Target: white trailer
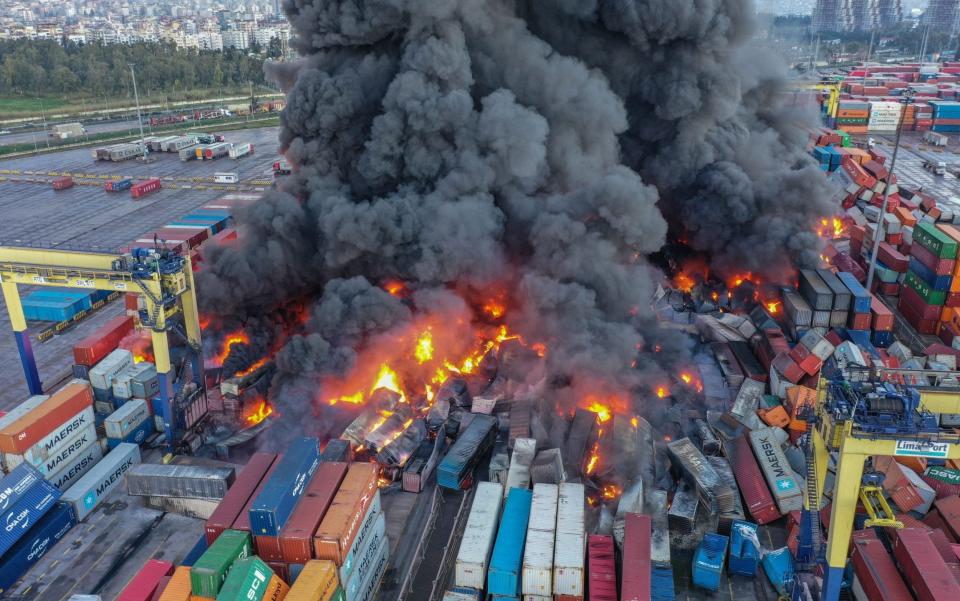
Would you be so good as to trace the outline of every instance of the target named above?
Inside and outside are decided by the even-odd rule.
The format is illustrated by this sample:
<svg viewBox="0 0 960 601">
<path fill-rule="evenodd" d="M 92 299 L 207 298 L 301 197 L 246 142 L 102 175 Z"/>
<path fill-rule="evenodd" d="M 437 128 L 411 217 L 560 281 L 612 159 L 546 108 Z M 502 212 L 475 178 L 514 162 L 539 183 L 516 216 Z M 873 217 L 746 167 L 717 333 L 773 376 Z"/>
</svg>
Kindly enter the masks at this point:
<svg viewBox="0 0 960 601">
<path fill-rule="evenodd" d="M 249 143 L 242 143 L 244 144 L 235 145 L 230 149 L 229 154 L 230 159 L 238 159 L 253 153 L 254 149 L 253 145 Z"/>
<path fill-rule="evenodd" d="M 947 136 L 941 133 L 932 131 L 926 131 L 923 135 L 923 141 L 926 143 L 934 146 L 943 147 L 947 146 L 949 139 Z"/>
</svg>

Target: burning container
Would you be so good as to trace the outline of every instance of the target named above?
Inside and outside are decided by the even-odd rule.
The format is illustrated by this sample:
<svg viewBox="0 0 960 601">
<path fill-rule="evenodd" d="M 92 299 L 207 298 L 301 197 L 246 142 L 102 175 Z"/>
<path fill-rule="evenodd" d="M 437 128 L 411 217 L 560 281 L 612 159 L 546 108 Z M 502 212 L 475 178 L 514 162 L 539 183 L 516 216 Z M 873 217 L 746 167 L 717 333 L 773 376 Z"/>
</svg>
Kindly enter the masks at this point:
<svg viewBox="0 0 960 601">
<path fill-rule="evenodd" d="M 492 554 L 487 579 L 487 591 L 489 595 L 515 597 L 519 596 L 521 589 L 521 566 L 526 535 L 526 525 L 529 519 L 532 499 L 532 494 L 530 490 L 513 488 L 508 493 Z"/>
<path fill-rule="evenodd" d="M 0 595 L 6 592 L 59 541 L 63 539 L 76 522 L 71 508 L 66 503 L 57 503 L 11 548 L 0 557 Z"/>
<path fill-rule="evenodd" d="M 343 601 L 343 592 L 338 583 L 336 566 L 333 562 L 326 560 L 310 560 L 305 563 L 302 570 L 291 587 L 284 601 Z"/>
<path fill-rule="evenodd" d="M 583 484 L 569 483 L 562 483 L 559 489 L 554 565 L 553 595 L 584 597 L 584 560 L 586 544 L 584 518 L 585 490 Z"/>
<path fill-rule="evenodd" d="M 375 511 L 369 513 L 380 513 L 380 498 L 377 486 L 378 470 L 375 464 L 355 463 L 350 465 L 337 493 L 313 537 L 314 554 L 317 559 L 333 560 L 340 568 L 352 560 L 352 555 L 356 550 L 353 544 L 368 515 L 368 511 L 375 507 Z"/>
<path fill-rule="evenodd" d="M 725 536 L 706 532 L 694 555 L 692 573 L 693 585 L 709 590 L 718 591 L 729 539 Z"/>
<path fill-rule="evenodd" d="M 455 490 L 472 487 L 472 475 L 473 469 L 480 459 L 491 447 L 496 436 L 496 430 L 497 418 L 492 416 L 476 414 L 467 428 L 457 439 L 437 469 L 437 484 L 445 488 Z"/>
<path fill-rule="evenodd" d="M 52 431 L 91 404 L 93 400 L 90 385 L 86 382 L 75 379 L 26 414 L 0 429 L 0 451 L 11 454 L 22 454 L 43 440 Z"/>
<path fill-rule="evenodd" d="M 729 534 L 730 529 L 733 522 L 739 520 L 744 520 L 743 506 L 739 492 L 734 484 L 736 481 L 729 463 L 727 459 L 723 457 L 712 456 L 707 458 L 710 464 L 720 476 L 722 482 L 730 483 L 729 487 L 732 492 L 733 499 L 732 508 L 728 511 L 719 511 L 718 532 L 722 534 Z"/>
<path fill-rule="evenodd" d="M 252 545 L 249 533 L 231 530 L 225 530 L 191 568 L 191 590 L 194 595 L 204 597 L 216 597 L 222 586 L 232 565 L 238 560 L 250 556 L 252 552 Z"/>
<path fill-rule="evenodd" d="M 305 563 L 313 558 L 313 538 L 334 498 L 347 471 L 347 464 L 336 462 L 321 463 L 308 484 L 305 494 L 297 505 L 289 520 L 282 530 L 279 539 L 281 559 L 288 563 Z"/>
<path fill-rule="evenodd" d="M 670 530 L 684 534 L 689 534 L 695 528 L 696 520 L 696 515 L 699 503 L 697 496 L 689 485 L 684 483 L 677 489 L 672 503 L 668 511 L 667 516 Z"/>
<path fill-rule="evenodd" d="M 898 531 L 898 535 L 893 544 L 893 554 L 906 578 L 908 584 L 920 601 L 936 601 L 960 598 L 960 586 L 925 530 L 910 528 L 905 528 Z"/>
<path fill-rule="evenodd" d="M 650 516 L 630 513 L 626 515 L 623 555 L 623 564 L 631 568 L 623 570 L 620 600 L 625 601 L 642 601 L 651 599 L 651 532 L 652 522 Z M 591 601 L 593 598 L 592 590 L 594 578 L 591 573 Z M 614 582 L 613 593 L 617 592 Z"/>
<path fill-rule="evenodd" d="M 117 597 L 115 601 L 151 601 L 159 587 L 163 578 L 172 574 L 174 567 L 172 562 L 150 559 L 144 565 L 138 573 L 127 584 Z"/>
<path fill-rule="evenodd" d="M 319 439 L 302 437 L 294 440 L 288 447 L 283 457 L 278 462 L 276 470 L 267 482 L 263 490 L 254 501 L 250 511 L 250 520 L 252 531 L 255 535 L 278 536 L 280 530 L 289 518 L 295 505 L 306 488 L 306 484 L 319 465 Z"/>
<path fill-rule="evenodd" d="M 677 461 L 686 479 L 694 488 L 701 501 L 707 508 L 715 508 L 722 512 L 731 512 L 735 498 L 732 489 L 726 484 L 721 482 L 719 475 L 706 458 L 696 447 L 688 437 L 668 443 L 667 447 L 672 457 Z"/>
<path fill-rule="evenodd" d="M 349 441 L 341 439 L 331 439 L 326 445 L 320 457 L 321 463 L 328 462 L 341 462 L 348 463 L 353 461 L 352 447 Z"/>
<path fill-rule="evenodd" d="M 94 510 L 99 503 L 105 498 L 123 481 L 123 477 L 126 471 L 135 464 L 140 463 L 140 451 L 138 445 L 123 443 L 115 448 L 63 494 L 62 500 L 70 504 L 75 514 L 77 521 L 81 521 Z"/>
<path fill-rule="evenodd" d="M 235 481 L 224 496 L 217 508 L 206 522 L 205 531 L 207 543 L 212 544 L 221 532 L 231 527 L 246 505 L 276 458 L 276 454 L 260 453 L 255 453 L 237 477 Z"/>
<path fill-rule="evenodd" d="M 775 499 L 781 514 L 802 509 L 802 492 L 798 486 L 790 467 L 771 428 L 766 428 L 759 430 L 755 430 L 749 433 L 750 442 L 768 485 Z"/>
<path fill-rule="evenodd" d="M 476 490 L 455 563 L 454 586 L 483 591 L 488 562 L 495 538 L 502 500 L 502 485 L 490 482 L 479 482 Z"/>
<path fill-rule="evenodd" d="M 0 522 L 5 526 L 0 532 L 0 557 L 12 547 L 45 513 L 49 511 L 60 497 L 60 491 L 44 480 L 42 475 L 30 464 L 22 464 L 0 480 Z"/>
<path fill-rule="evenodd" d="M 125 475 L 128 494 L 136 496 L 156 496 L 201 499 L 222 499 L 234 481 L 235 473 L 233 467 L 212 467 L 188 465 L 154 464 L 139 464 L 130 468 Z"/>
</svg>

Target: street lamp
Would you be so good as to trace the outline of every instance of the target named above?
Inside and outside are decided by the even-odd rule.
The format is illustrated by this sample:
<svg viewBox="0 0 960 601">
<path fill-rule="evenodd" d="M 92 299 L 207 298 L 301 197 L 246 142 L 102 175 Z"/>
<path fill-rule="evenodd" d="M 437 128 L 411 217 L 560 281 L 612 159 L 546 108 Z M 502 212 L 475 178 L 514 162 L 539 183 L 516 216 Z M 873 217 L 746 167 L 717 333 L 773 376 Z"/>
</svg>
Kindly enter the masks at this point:
<svg viewBox="0 0 960 601">
<path fill-rule="evenodd" d="M 872 252 L 867 275 L 866 289 L 872 292 L 872 285 L 875 272 L 879 248 L 885 236 L 885 223 L 884 219 L 887 212 L 890 184 L 894 171 L 899 149 L 904 116 L 906 112 L 906 108 L 913 99 L 912 91 L 906 91 L 902 97 L 901 102 L 904 106 L 900 113 L 896 133 L 893 152 L 885 183 L 880 216 L 878 220 Z"/>
<path fill-rule="evenodd" d="M 141 138 L 140 139 L 140 146 L 142 159 L 145 161 L 147 158 L 147 152 L 144 137 L 144 133 L 137 88 L 134 65 L 133 63 L 129 64 L 133 83 L 137 113 L 138 124 Z"/>
</svg>

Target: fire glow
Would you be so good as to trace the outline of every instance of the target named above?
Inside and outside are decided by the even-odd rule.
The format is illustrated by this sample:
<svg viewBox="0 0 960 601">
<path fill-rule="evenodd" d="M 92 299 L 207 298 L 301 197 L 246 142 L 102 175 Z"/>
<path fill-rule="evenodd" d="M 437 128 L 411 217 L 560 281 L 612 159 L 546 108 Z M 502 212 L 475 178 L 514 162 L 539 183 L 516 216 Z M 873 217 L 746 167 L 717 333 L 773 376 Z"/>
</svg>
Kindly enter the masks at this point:
<svg viewBox="0 0 960 601">
<path fill-rule="evenodd" d="M 223 363 L 230 354 L 232 345 L 243 343 L 247 345 L 250 341 L 248 335 L 242 331 L 237 331 L 227 335 L 223 343 L 220 351 L 214 358 L 218 366 L 223 364 Z"/>
<path fill-rule="evenodd" d="M 264 400 L 260 400 L 253 412 L 245 416 L 245 420 L 249 426 L 253 426 L 261 423 L 268 417 L 273 414 L 273 407 Z"/>
<path fill-rule="evenodd" d="M 822 218 L 815 231 L 820 238 L 831 239 L 837 239 L 845 237 L 845 226 L 842 219 L 839 217 L 835 216 L 831 218 Z"/>
</svg>

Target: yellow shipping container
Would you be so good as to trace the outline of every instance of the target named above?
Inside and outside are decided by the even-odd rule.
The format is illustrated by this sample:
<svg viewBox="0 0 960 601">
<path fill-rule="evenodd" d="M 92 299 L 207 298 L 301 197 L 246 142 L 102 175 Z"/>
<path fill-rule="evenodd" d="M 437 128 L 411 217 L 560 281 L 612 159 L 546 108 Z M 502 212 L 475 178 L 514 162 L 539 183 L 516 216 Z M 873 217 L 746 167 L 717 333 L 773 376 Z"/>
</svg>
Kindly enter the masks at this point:
<svg viewBox="0 0 960 601">
<path fill-rule="evenodd" d="M 159 598 L 159 601 L 191 601 L 191 591 L 190 568 L 186 566 L 181 566 L 176 568 L 170 580 Z"/>
<path fill-rule="evenodd" d="M 339 585 L 337 568 L 333 561 L 325 560 L 312 560 L 307 562 L 286 597 L 285 601 L 329 601 L 334 595 Z"/>
<path fill-rule="evenodd" d="M 274 573 L 268 583 L 261 601 L 284 601 L 290 589 L 290 588 L 280 577 L 275 574 Z"/>
</svg>

